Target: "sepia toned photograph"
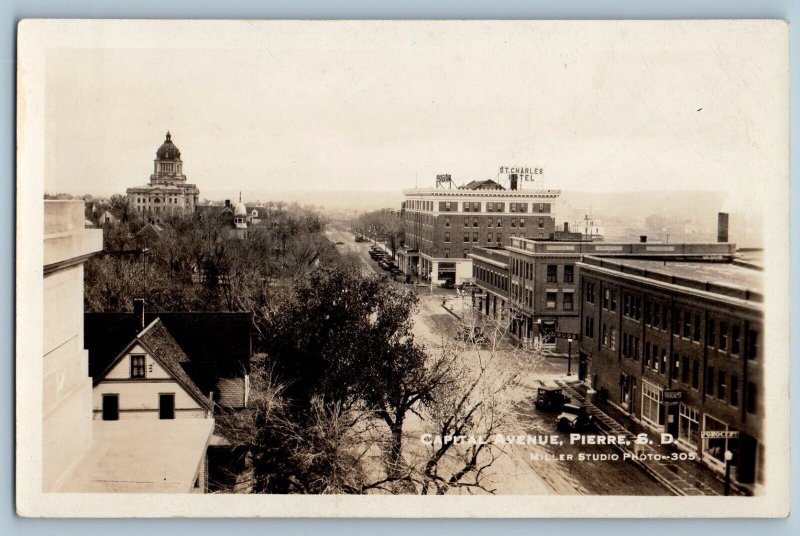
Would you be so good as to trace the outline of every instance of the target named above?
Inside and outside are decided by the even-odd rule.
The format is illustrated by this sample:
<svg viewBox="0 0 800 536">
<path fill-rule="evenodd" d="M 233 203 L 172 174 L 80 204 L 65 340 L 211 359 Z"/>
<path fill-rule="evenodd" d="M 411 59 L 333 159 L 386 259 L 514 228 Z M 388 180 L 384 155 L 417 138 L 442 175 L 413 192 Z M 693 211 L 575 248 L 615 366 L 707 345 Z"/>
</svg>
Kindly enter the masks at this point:
<svg viewBox="0 0 800 536">
<path fill-rule="evenodd" d="M 170 516 L 436 517 L 775 517 L 789 514 L 789 107 L 788 24 L 782 21 L 199 21 L 26 20 L 19 24 L 17 99 L 17 509 L 22 515 L 75 517 Z"/>
</svg>

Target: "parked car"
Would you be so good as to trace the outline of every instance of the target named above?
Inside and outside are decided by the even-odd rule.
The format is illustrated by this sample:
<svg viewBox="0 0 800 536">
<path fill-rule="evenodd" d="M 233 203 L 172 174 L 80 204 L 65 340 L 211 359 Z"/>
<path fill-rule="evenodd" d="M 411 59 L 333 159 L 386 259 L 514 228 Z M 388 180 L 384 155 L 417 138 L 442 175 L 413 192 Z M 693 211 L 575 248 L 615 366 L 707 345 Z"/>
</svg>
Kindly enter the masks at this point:
<svg viewBox="0 0 800 536">
<path fill-rule="evenodd" d="M 569 403 L 570 399 L 568 396 L 564 395 L 562 389 L 558 387 L 538 387 L 535 403 L 535 407 L 540 410 L 549 411 L 561 410 L 562 406 Z"/>
<path fill-rule="evenodd" d="M 440 285 L 441 288 L 449 289 L 453 289 L 455 285 L 454 286 L 454 281 L 451 279 L 445 279 Z"/>
<path fill-rule="evenodd" d="M 362 236 L 356 236 L 354 240 L 358 243 L 362 242 L 366 242 L 366 238 L 365 238 Z"/>
<path fill-rule="evenodd" d="M 397 276 L 402 274 L 403 273 L 400 269 L 396 267 L 392 267 L 390 271 L 393 276 Z"/>
<path fill-rule="evenodd" d="M 586 407 L 573 404 L 564 404 L 561 409 L 561 412 L 555 420 L 557 428 L 564 431 L 575 431 L 584 430 L 590 427 L 593 423 L 593 416 L 589 414 Z"/>
<path fill-rule="evenodd" d="M 489 341 L 480 327 L 463 326 L 459 326 L 456 332 L 455 339 L 477 344 L 483 344 Z"/>
</svg>

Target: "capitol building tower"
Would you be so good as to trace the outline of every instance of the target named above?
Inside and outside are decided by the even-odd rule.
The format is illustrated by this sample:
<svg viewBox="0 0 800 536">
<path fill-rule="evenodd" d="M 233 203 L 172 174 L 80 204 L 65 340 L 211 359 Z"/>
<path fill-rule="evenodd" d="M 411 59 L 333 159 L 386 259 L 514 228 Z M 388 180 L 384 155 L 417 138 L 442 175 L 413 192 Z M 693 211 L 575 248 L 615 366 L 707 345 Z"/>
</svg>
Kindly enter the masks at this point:
<svg viewBox="0 0 800 536">
<path fill-rule="evenodd" d="M 192 214 L 197 206 L 199 191 L 196 185 L 187 183 L 182 168 L 182 163 L 180 151 L 171 139 L 171 134 L 167 131 L 165 140 L 157 150 L 153 173 L 150 177 L 149 184 L 127 189 L 128 202 L 132 212 L 138 214 L 143 218 L 182 214 Z"/>
</svg>

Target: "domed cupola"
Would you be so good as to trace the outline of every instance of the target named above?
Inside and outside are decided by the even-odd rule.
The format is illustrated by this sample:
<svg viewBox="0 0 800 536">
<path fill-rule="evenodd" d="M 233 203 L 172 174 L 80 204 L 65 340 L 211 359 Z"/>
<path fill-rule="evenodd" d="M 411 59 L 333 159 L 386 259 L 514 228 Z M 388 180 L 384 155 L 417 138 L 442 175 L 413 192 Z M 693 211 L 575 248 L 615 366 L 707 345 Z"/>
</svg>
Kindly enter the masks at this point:
<svg viewBox="0 0 800 536">
<path fill-rule="evenodd" d="M 174 144 L 171 140 L 171 136 L 170 132 L 167 132 L 165 141 L 162 144 L 157 151 L 157 160 L 180 160 L 180 151 Z"/>
</svg>

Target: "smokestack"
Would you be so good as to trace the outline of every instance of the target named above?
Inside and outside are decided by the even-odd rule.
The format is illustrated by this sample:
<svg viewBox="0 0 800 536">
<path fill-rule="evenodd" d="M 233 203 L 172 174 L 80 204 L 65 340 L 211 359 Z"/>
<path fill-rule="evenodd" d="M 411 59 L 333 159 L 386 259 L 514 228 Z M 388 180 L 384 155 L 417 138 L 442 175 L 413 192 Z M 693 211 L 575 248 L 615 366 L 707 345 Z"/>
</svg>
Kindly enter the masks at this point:
<svg viewBox="0 0 800 536">
<path fill-rule="evenodd" d="M 569 224 L 568 222 L 564 222 L 563 227 L 565 233 L 568 233 L 569 231 Z"/>
<path fill-rule="evenodd" d="M 231 203 L 229 199 L 226 199 L 225 202 L 225 208 L 229 208 L 231 205 Z"/>
<path fill-rule="evenodd" d="M 718 222 L 717 243 L 727 243 L 729 240 L 728 234 L 729 226 L 729 213 L 719 212 L 718 215 Z"/>
<path fill-rule="evenodd" d="M 647 235 L 640 235 L 640 243 L 646 243 L 647 241 Z"/>
<path fill-rule="evenodd" d="M 517 174 L 509 174 L 510 191 L 511 190 L 517 190 L 518 188 L 518 178 Z"/>
<path fill-rule="evenodd" d="M 133 301 L 133 305 L 134 315 L 137 321 L 138 326 L 137 333 L 144 329 L 145 325 L 144 320 L 144 306 L 145 304 L 143 299 L 139 298 L 135 298 Z"/>
</svg>

